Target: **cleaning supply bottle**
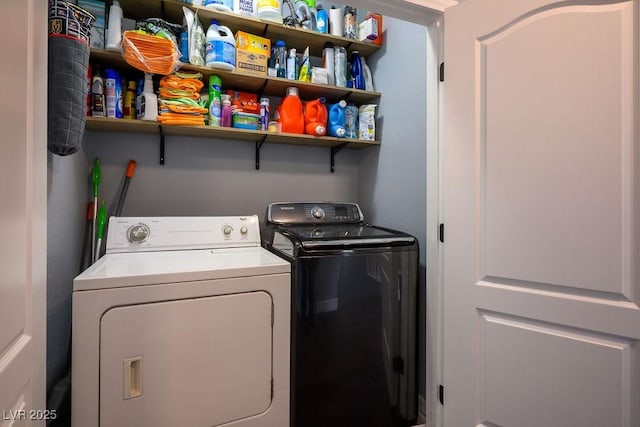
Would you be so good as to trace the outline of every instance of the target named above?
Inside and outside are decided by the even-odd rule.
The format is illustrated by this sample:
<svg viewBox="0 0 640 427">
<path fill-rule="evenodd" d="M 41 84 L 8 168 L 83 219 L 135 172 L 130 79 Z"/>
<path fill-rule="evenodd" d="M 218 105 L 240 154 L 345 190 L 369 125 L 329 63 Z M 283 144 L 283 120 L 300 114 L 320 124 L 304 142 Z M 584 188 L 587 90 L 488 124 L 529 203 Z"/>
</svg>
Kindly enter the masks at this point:
<svg viewBox="0 0 640 427">
<path fill-rule="evenodd" d="M 286 67 L 287 63 L 287 50 L 284 41 L 278 40 L 275 45 L 275 53 L 276 57 L 275 60 L 276 76 L 284 79 L 287 75 L 287 71 Z"/>
<path fill-rule="evenodd" d="M 114 0 L 109 10 L 108 24 L 106 45 L 105 46 L 107 50 L 121 50 L 122 32 L 122 26 L 123 12 L 118 0 Z"/>
<path fill-rule="evenodd" d="M 274 22 L 282 24 L 283 23 L 282 10 L 282 5 L 280 0 L 257 0 L 256 9 L 256 17 L 260 19 Z"/>
<path fill-rule="evenodd" d="M 358 37 L 358 24 L 357 19 L 356 8 L 349 6 L 345 6 L 344 11 L 344 37 L 355 39 L 359 38 Z"/>
<path fill-rule="evenodd" d="M 122 107 L 122 86 L 120 74 L 116 71 L 108 67 L 105 71 L 105 93 L 107 118 L 123 118 Z"/>
<path fill-rule="evenodd" d="M 205 7 L 228 12 L 233 12 L 233 0 L 204 0 L 203 5 Z"/>
<path fill-rule="evenodd" d="M 358 89 L 365 90 L 366 88 L 364 74 L 360 55 L 358 51 L 353 51 L 351 57 L 351 66 L 350 70 L 353 81 L 353 88 Z"/>
<path fill-rule="evenodd" d="M 325 33 L 325 35 L 328 31 L 328 19 L 327 12 L 323 9 L 322 5 L 317 5 L 317 18 L 316 31 L 320 33 Z"/>
<path fill-rule="evenodd" d="M 221 92 L 221 85 L 222 85 L 220 77 L 216 75 L 211 75 L 209 78 L 209 125 L 217 127 L 221 126 L 222 105 Z"/>
<path fill-rule="evenodd" d="M 103 77 L 101 72 L 101 68 L 98 64 L 94 68 L 91 89 L 91 108 L 92 116 L 97 117 L 105 117 L 106 115 L 105 107 L 104 84 Z"/>
<path fill-rule="evenodd" d="M 346 136 L 345 121 L 345 113 L 344 111 L 347 105 L 346 101 L 342 100 L 337 103 L 330 105 L 328 112 L 328 131 L 329 135 L 334 137 L 343 138 Z"/>
<path fill-rule="evenodd" d="M 344 47 L 340 46 L 334 48 L 334 58 L 335 80 L 335 85 L 339 87 L 347 87 L 347 53 Z"/>
<path fill-rule="evenodd" d="M 153 82 L 151 73 L 145 73 L 144 89 L 142 94 L 140 96 L 140 119 L 148 121 L 157 121 L 158 107 L 157 96 L 153 90 Z"/>
<path fill-rule="evenodd" d="M 326 131 L 328 115 L 327 109 L 325 104 L 326 102 L 325 98 L 322 97 L 315 100 L 307 102 L 304 107 L 305 133 L 311 135 L 318 136 L 322 136 L 326 135 Z"/>
<path fill-rule="evenodd" d="M 259 130 L 267 131 L 268 127 L 268 124 L 270 120 L 270 100 L 266 97 L 262 97 L 260 100 L 259 126 Z"/>
<path fill-rule="evenodd" d="M 326 43 L 324 48 L 322 52 L 322 67 L 327 69 L 328 83 L 330 85 L 335 85 L 335 54 L 333 46 L 331 43 Z"/>
<path fill-rule="evenodd" d="M 220 26 L 216 20 L 212 20 L 206 34 L 206 57 L 205 61 L 207 67 L 222 69 L 230 71 L 235 71 L 235 39 L 230 29 L 225 26 Z"/>
<path fill-rule="evenodd" d="M 352 139 L 357 139 L 358 127 L 358 108 L 352 103 L 348 103 L 344 111 L 345 115 L 345 137 Z"/>
<path fill-rule="evenodd" d="M 125 119 L 135 119 L 136 117 L 135 105 L 136 89 L 136 84 L 135 80 L 130 80 L 125 94 L 124 101 L 123 111 Z"/>
<path fill-rule="evenodd" d="M 286 78 L 290 80 L 297 80 L 298 76 L 298 63 L 296 49 L 292 48 L 289 53 L 289 56 L 287 60 L 287 73 Z"/>
<path fill-rule="evenodd" d="M 227 94 L 221 94 L 222 103 L 221 124 L 222 127 L 232 127 L 232 118 L 233 110 L 231 104 L 231 96 Z"/>
<path fill-rule="evenodd" d="M 286 92 L 287 94 L 278 109 L 281 126 L 281 132 L 285 132 L 303 134 L 305 128 L 304 115 L 302 101 L 300 100 L 297 87 L 289 87 Z"/>
</svg>

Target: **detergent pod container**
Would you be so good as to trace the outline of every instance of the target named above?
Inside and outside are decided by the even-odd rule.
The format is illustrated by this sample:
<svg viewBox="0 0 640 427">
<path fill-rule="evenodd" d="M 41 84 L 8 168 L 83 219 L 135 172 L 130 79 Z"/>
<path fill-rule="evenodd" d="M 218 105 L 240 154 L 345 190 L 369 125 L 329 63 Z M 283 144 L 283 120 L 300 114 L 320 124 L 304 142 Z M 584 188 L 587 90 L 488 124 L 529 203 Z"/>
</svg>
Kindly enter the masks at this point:
<svg viewBox="0 0 640 427">
<path fill-rule="evenodd" d="M 330 105 L 328 111 L 328 131 L 329 135 L 334 137 L 343 138 L 346 136 L 345 121 L 345 108 L 347 105 L 346 101 L 342 100 L 337 103 Z"/>
<path fill-rule="evenodd" d="M 305 129 L 305 124 L 303 106 L 298 94 L 298 87 L 289 87 L 286 92 L 287 94 L 278 108 L 281 126 L 281 132 L 303 134 Z"/>
<path fill-rule="evenodd" d="M 306 134 L 317 136 L 322 136 L 326 135 L 326 128 L 328 117 L 327 109 L 325 104 L 326 102 L 325 98 L 322 97 L 315 100 L 307 102 L 304 107 L 305 131 Z"/>
</svg>

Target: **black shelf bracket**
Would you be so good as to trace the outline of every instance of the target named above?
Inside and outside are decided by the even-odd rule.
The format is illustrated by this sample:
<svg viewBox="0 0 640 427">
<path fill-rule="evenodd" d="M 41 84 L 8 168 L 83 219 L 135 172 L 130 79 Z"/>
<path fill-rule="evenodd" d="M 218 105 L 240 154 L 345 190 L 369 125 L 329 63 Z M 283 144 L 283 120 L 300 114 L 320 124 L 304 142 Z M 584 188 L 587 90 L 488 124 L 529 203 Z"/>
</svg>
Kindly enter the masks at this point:
<svg viewBox="0 0 640 427">
<path fill-rule="evenodd" d="M 259 90 L 258 91 L 257 98 L 259 101 L 262 97 L 267 85 L 269 81 L 268 79 L 265 79 L 262 84 Z"/>
<path fill-rule="evenodd" d="M 266 139 L 267 135 L 265 133 L 257 142 L 256 140 L 255 157 L 255 169 L 258 170 L 260 169 L 260 151 Z"/>
<path fill-rule="evenodd" d="M 330 168 L 331 173 L 335 173 L 335 155 L 338 153 L 350 143 L 346 142 L 339 145 L 332 147 L 331 147 Z"/>
<path fill-rule="evenodd" d="M 159 125 L 160 139 L 160 160 L 159 158 L 160 165 L 164 165 L 165 163 L 165 135 L 164 130 L 162 125 Z"/>
</svg>

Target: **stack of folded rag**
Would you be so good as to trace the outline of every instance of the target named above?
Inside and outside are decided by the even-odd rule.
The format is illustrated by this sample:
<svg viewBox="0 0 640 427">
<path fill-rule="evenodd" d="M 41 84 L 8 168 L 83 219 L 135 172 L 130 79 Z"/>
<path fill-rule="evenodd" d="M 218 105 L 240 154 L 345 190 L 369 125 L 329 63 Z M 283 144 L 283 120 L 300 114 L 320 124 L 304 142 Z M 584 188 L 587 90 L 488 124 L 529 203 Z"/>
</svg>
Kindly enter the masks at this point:
<svg viewBox="0 0 640 427">
<path fill-rule="evenodd" d="M 201 73 L 193 72 L 175 72 L 175 73 L 164 77 L 160 80 L 159 99 L 159 110 L 158 121 L 163 124 L 172 125 L 204 125 L 205 114 L 209 111 L 200 103 L 200 91 L 203 86 Z"/>
</svg>

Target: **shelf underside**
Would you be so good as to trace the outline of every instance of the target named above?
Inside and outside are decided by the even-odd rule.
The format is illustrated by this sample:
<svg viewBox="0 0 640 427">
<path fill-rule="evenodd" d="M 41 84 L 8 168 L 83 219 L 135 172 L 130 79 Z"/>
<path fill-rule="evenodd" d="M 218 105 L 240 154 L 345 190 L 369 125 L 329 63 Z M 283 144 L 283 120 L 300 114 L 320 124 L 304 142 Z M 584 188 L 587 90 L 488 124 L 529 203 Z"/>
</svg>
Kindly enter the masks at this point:
<svg viewBox="0 0 640 427">
<path fill-rule="evenodd" d="M 184 136 L 214 138 L 257 142 L 263 140 L 267 143 L 302 145 L 325 147 L 337 147 L 347 143 L 346 148 L 363 148 L 381 145 L 379 141 L 368 141 L 330 137 L 316 137 L 309 135 L 285 133 L 279 133 L 231 128 L 201 126 L 163 125 L 162 130 L 165 136 Z M 86 129 L 92 131 L 160 134 L 161 125 L 157 122 L 137 120 L 116 119 L 97 117 L 87 117 L 86 124 Z"/>
</svg>

